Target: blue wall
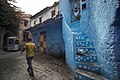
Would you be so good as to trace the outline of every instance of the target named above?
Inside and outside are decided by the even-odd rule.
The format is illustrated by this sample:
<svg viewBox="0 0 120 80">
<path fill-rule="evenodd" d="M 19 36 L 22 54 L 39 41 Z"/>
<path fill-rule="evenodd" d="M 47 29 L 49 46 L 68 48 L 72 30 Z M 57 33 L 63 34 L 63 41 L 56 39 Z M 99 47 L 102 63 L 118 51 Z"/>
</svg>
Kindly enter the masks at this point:
<svg viewBox="0 0 120 80">
<path fill-rule="evenodd" d="M 96 50 L 99 62 L 101 65 L 101 73 L 106 76 L 111 80 L 117 80 L 117 79 L 120 75 L 120 39 L 120 15 L 118 5 L 118 0 L 86 0 L 87 4 L 87 9 L 80 12 L 81 17 L 79 21 L 71 23 L 71 9 L 70 11 L 71 1 L 73 0 L 61 0 L 61 12 L 63 16 L 63 22 L 65 22 L 71 30 L 72 31 L 74 32 L 74 30 L 78 32 L 80 32 L 88 34 L 91 40 L 93 40 L 95 45 Z M 72 53 L 73 53 L 72 51 L 69 55 L 69 47 L 65 47 L 66 53 L 67 56 L 69 60 L 67 60 L 68 65 L 73 69 L 76 67 L 71 65 L 74 64 L 74 60 L 71 59 L 74 59 L 69 57 L 73 55 Z M 63 31 L 67 31 L 67 32 L 63 32 L 64 35 L 65 45 L 67 45 L 68 41 L 65 40 L 67 39 L 66 37 L 70 38 L 72 41 L 72 36 L 74 35 L 68 36 L 70 34 L 68 27 L 67 29 Z M 71 46 L 73 46 L 72 42 L 71 41 Z M 63 25 L 63 30 L 65 26 Z M 67 48 L 68 50 L 68 51 L 66 50 Z M 69 33 L 67 33 L 68 31 Z M 72 32 L 71 33 L 72 35 Z"/>
<path fill-rule="evenodd" d="M 63 26 L 62 25 L 63 33 L 63 37 L 65 44 L 65 56 L 66 60 L 65 58 L 67 64 L 71 69 L 73 72 L 75 70 L 76 66 L 74 62 L 74 49 L 73 44 L 74 46 L 73 41 L 73 34 L 71 28 L 70 30 L 71 19 L 70 14 L 71 16 L 70 10 L 71 12 L 70 7 L 70 1 L 68 0 L 61 0 L 60 5 L 61 5 L 60 8 L 61 11 L 60 11 L 63 17 L 63 24 L 62 22 Z"/>
<path fill-rule="evenodd" d="M 114 61 L 116 56 L 117 55 L 113 55 L 117 53 L 118 54 L 120 54 L 120 52 L 119 52 L 116 50 L 115 49 L 119 47 L 119 45 L 115 47 L 115 46 L 118 41 L 119 40 L 115 41 L 114 41 L 117 36 L 119 35 L 119 31 L 120 29 L 118 29 L 115 30 L 115 26 L 113 25 L 112 25 L 115 19 L 116 13 L 115 15 L 116 11 L 117 7 L 118 9 L 118 4 L 117 0 L 110 0 L 112 1 L 105 0 L 93 1 L 95 0 L 91 1 L 90 5 L 91 9 L 89 28 L 89 32 L 88 32 L 93 39 L 95 43 L 96 48 L 98 57 L 99 59 L 100 65 L 101 63 L 102 71 L 100 71 L 104 74 L 109 75 L 108 77 L 113 80 L 117 78 L 118 75 L 117 75 L 116 61 Z M 118 64 L 119 62 L 119 61 L 117 62 Z M 117 34 L 116 31 L 116 30 L 117 30 Z M 120 21 L 120 18 L 119 19 Z"/>
<path fill-rule="evenodd" d="M 32 34 L 33 41 L 34 41 L 37 46 L 38 52 L 40 48 L 40 34 L 41 32 L 46 31 L 46 46 L 47 46 L 46 50 L 46 54 L 47 54 L 58 57 L 64 57 L 64 45 L 62 31 L 62 18 L 54 18 L 56 19 L 51 19 L 44 22 L 45 23 L 39 24 L 37 25 L 32 28 L 28 29 Z"/>
</svg>

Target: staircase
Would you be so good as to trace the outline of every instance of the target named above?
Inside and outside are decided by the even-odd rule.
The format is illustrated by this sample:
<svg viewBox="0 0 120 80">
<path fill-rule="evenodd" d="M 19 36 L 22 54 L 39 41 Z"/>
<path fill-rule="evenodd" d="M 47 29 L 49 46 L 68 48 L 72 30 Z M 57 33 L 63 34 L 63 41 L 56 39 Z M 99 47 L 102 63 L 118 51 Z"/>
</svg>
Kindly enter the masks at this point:
<svg viewBox="0 0 120 80">
<path fill-rule="evenodd" d="M 102 75 L 100 71 L 101 71 L 101 67 L 98 61 L 98 60 L 94 44 L 93 45 L 93 40 L 92 42 L 88 35 L 83 32 L 79 31 L 80 29 L 76 27 L 80 25 L 73 24 L 72 26 L 77 25 L 74 27 L 69 26 L 66 22 L 63 21 L 63 25 L 64 25 L 63 29 L 64 39 L 66 47 L 65 50 L 66 48 L 66 54 L 69 66 L 73 70 L 74 74 L 76 80 L 109 80 L 103 76 Z M 74 69 L 74 65 L 76 65 L 75 67 Z"/>
<path fill-rule="evenodd" d="M 75 53 L 74 58 L 76 66 L 75 75 L 75 79 L 78 80 L 109 80 L 107 79 L 101 75 L 100 70 L 101 70 L 100 63 L 99 65 L 98 61 L 94 45 L 93 44 L 93 43 L 86 34 L 81 34 L 83 33 L 79 34 L 75 33 L 74 36 L 74 51 Z"/>
</svg>

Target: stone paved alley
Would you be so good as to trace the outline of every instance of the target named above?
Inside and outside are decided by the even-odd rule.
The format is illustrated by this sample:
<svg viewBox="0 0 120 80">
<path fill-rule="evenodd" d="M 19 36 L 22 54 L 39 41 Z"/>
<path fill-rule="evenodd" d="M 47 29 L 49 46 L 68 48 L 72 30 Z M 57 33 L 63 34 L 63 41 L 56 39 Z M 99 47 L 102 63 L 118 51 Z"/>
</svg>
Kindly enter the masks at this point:
<svg viewBox="0 0 120 80">
<path fill-rule="evenodd" d="M 41 55 L 38 53 L 37 52 L 35 58 L 34 56 L 33 66 L 35 74 L 35 79 L 33 80 L 74 80 L 74 78 L 70 70 L 65 63 L 63 59 L 57 59 L 53 57 L 46 55 Z M 20 55 L 20 51 L 16 52 L 5 52 L 1 50 L 0 51 L 0 80 L 29 80 L 29 76 L 26 70 L 27 66 L 26 60 L 25 57 L 25 53 L 21 54 Z"/>
</svg>

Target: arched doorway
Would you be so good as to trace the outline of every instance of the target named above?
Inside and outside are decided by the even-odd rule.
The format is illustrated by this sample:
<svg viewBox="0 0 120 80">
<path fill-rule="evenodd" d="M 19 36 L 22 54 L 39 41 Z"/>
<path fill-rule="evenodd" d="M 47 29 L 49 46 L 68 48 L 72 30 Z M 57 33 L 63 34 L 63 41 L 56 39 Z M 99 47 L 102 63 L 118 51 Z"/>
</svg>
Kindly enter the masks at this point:
<svg viewBox="0 0 120 80">
<path fill-rule="evenodd" d="M 9 33 L 5 33 L 3 39 L 3 50 L 7 50 L 7 38 L 11 36 L 11 34 Z"/>
</svg>

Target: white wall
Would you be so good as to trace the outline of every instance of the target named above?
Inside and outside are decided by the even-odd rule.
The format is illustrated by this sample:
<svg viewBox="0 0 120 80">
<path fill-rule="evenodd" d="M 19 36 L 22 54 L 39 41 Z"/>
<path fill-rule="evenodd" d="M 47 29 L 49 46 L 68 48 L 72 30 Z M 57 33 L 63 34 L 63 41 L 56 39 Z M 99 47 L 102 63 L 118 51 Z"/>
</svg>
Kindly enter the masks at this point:
<svg viewBox="0 0 120 80">
<path fill-rule="evenodd" d="M 34 21 L 36 21 L 36 25 L 39 24 L 39 18 L 42 17 L 42 22 L 43 22 L 48 19 L 52 18 L 51 15 L 51 11 L 55 10 L 55 14 L 54 18 L 57 14 L 58 16 L 59 7 L 59 3 L 58 5 L 45 12 L 41 15 L 36 18 L 32 19 L 31 20 L 31 27 L 35 26 L 34 23 Z"/>
</svg>

